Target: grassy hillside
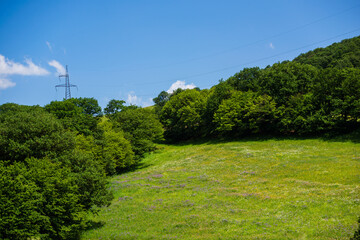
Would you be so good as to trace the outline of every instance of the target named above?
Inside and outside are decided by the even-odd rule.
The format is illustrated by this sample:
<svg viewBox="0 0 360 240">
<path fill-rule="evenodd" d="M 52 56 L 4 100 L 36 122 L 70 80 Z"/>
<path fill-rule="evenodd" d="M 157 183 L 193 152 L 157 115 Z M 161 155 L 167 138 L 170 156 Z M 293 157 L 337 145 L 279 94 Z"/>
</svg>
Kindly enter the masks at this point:
<svg viewBox="0 0 360 240">
<path fill-rule="evenodd" d="M 355 231 L 360 213 L 360 143 L 336 141 L 325 141 L 317 139 L 305 140 L 279 140 L 272 139 L 259 141 L 213 142 L 182 145 L 162 145 L 159 151 L 146 157 L 141 168 L 133 172 L 113 177 L 111 187 L 116 194 L 111 206 L 101 209 L 99 216 L 92 216 L 93 224 L 92 228 L 85 232 L 81 239 L 348 239 Z"/>
</svg>

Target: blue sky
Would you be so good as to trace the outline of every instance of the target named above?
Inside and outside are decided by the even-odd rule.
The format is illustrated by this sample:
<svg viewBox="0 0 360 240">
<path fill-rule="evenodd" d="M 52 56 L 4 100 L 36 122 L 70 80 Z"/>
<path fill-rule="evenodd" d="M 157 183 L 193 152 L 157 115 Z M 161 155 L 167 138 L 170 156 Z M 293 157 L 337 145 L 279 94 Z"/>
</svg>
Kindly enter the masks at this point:
<svg viewBox="0 0 360 240">
<path fill-rule="evenodd" d="M 151 99 L 155 97 L 163 90 L 167 91 L 177 87 L 190 87 L 209 88 L 217 83 L 221 78 L 226 79 L 245 67 L 264 67 L 283 60 L 291 60 L 298 55 L 318 47 L 324 47 L 344 39 L 360 35 L 360 3 L 355 0 L 279 1 L 235 0 L 214 1 L 210 0 L 155 1 L 128 1 L 124 0 L 104 1 L 79 0 L 73 1 L 62 0 L 40 1 L 0 0 L 0 104 L 11 102 L 28 105 L 44 105 L 64 98 L 64 89 L 55 90 L 55 85 L 60 84 L 58 76 L 64 66 L 68 65 L 71 83 L 77 85 L 79 89 L 72 89 L 72 97 L 95 97 L 103 108 L 110 99 L 120 99 L 133 104 L 145 106 L 152 105 Z"/>
</svg>

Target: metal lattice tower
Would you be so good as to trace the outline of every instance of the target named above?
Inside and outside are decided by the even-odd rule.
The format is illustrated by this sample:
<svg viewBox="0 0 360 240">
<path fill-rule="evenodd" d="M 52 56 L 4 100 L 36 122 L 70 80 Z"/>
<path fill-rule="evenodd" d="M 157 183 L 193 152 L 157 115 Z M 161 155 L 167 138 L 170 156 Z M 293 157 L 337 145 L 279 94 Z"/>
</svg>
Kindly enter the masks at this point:
<svg viewBox="0 0 360 240">
<path fill-rule="evenodd" d="M 66 72 L 65 74 L 61 74 L 59 75 L 59 79 L 61 82 L 61 78 L 65 78 L 65 84 L 56 85 L 56 90 L 59 87 L 65 87 L 65 100 L 70 99 L 71 99 L 71 93 L 70 88 L 72 87 L 76 87 L 77 89 L 77 86 L 72 84 L 70 84 L 69 76 L 68 71 L 68 67 L 66 64 Z"/>
</svg>

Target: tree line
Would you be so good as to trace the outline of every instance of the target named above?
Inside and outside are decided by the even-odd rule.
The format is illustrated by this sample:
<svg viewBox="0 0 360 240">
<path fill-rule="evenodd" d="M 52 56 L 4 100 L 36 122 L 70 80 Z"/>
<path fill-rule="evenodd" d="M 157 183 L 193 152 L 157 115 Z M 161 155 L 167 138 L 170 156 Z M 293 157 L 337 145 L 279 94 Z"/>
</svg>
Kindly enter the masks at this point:
<svg viewBox="0 0 360 240">
<path fill-rule="evenodd" d="M 154 99 L 155 105 L 155 110 L 165 129 L 165 138 L 171 141 L 208 137 L 240 137 L 255 134 L 297 135 L 315 135 L 329 133 L 342 133 L 359 128 L 360 119 L 360 37 L 355 37 L 332 45 L 303 54 L 293 60 L 276 63 L 263 69 L 257 67 L 245 68 L 226 80 L 220 80 L 218 84 L 209 89 L 178 90 L 172 93 L 162 92 Z"/>
<path fill-rule="evenodd" d="M 163 128 L 152 111 L 134 106 L 124 106 L 125 101 L 115 100 L 110 101 L 103 114 L 97 100 L 90 98 L 80 98 L 53 102 L 43 107 L 37 106 L 25 106 L 9 103 L 0 106 L 0 239 L 77 239 L 88 224 L 87 218 L 88 212 L 97 213 L 100 207 L 109 205 L 113 197 L 111 192 L 108 188 L 108 176 L 134 168 L 144 154 L 155 149 L 154 141 L 162 140 Z"/>
</svg>

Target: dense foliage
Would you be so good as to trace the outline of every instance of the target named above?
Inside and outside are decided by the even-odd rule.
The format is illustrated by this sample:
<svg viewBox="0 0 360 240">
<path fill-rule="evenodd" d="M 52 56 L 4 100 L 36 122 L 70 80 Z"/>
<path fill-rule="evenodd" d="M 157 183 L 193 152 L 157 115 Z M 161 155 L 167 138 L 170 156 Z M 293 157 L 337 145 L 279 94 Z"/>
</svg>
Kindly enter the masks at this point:
<svg viewBox="0 0 360 240">
<path fill-rule="evenodd" d="M 65 131 L 63 125 L 52 115 L 46 112 L 41 107 L 32 107 L 13 105 L 11 109 L 9 104 L 5 104 L 0 107 L 0 160 L 19 161 L 25 161 L 26 158 L 31 157 L 41 158 L 46 157 L 57 157 L 62 154 L 68 149 L 71 149 L 74 142 L 73 135 L 69 132 Z"/>
<path fill-rule="evenodd" d="M 224 100 L 217 110 L 214 115 L 214 121 L 217 125 L 217 131 L 228 136 L 240 136 L 246 133 L 256 133 L 260 131 L 269 131 L 273 122 L 274 122 L 276 112 L 275 103 L 272 98 L 266 95 L 257 95 L 251 91 L 247 92 L 235 91 L 229 99 Z"/>
<path fill-rule="evenodd" d="M 165 128 L 165 136 L 168 141 L 181 140 L 206 136 L 219 137 L 217 136 L 239 137 L 251 134 L 266 133 L 288 135 L 309 135 L 329 133 L 338 133 L 354 130 L 360 126 L 360 64 L 360 37 L 355 37 L 330 46 L 301 55 L 293 61 L 286 61 L 274 64 L 263 69 L 257 67 L 244 69 L 227 80 L 222 80 L 209 90 L 196 91 L 192 90 L 181 91 L 176 94 L 169 94 L 163 91 L 154 100 L 158 115 Z"/>
<path fill-rule="evenodd" d="M 318 48 L 312 51 L 299 55 L 294 61 L 304 64 L 309 64 L 315 66 L 319 68 L 360 68 L 360 36 L 344 40 L 339 43 L 335 43 L 325 48 Z"/>
<path fill-rule="evenodd" d="M 168 102 L 164 106 L 161 111 L 161 120 L 164 125 L 166 129 L 165 136 L 166 137 L 173 140 L 186 139 L 193 137 L 197 137 L 201 136 L 202 129 L 204 125 L 203 122 L 203 116 L 206 104 L 207 91 L 199 91 L 195 89 L 190 90 L 186 90 L 170 98 Z"/>
<path fill-rule="evenodd" d="M 92 136 L 78 135 L 76 137 L 76 148 L 80 151 L 84 153 L 91 154 L 94 158 L 98 160 L 108 175 L 112 175 L 125 169 L 135 165 L 134 154 L 129 140 L 125 139 L 123 132 L 113 128 L 113 124 L 106 118 L 104 116 L 98 124 L 99 128 L 102 132 L 101 138 L 96 139 Z"/>
<path fill-rule="evenodd" d="M 123 131 L 125 138 L 129 140 L 131 144 L 133 152 L 135 153 L 137 160 L 141 157 L 147 152 L 155 150 L 155 146 L 154 142 L 158 141 L 163 139 L 163 129 L 161 124 L 154 113 L 150 110 L 141 108 L 129 108 L 125 110 L 117 113 L 112 116 L 112 120 L 116 128 Z"/>
<path fill-rule="evenodd" d="M 101 109 L 96 100 L 91 97 L 52 102 L 43 108 L 38 106 L 25 106 L 9 103 L 0 106 L 0 239 L 77 239 L 80 233 L 86 226 L 86 216 L 89 211 L 96 213 L 99 207 L 109 205 L 113 197 L 107 186 L 108 182 L 106 175 L 119 173 L 136 165 L 141 156 L 154 149 L 153 141 L 161 139 L 163 131 L 160 123 L 152 112 L 135 106 L 124 106 L 120 109 L 116 108 L 111 112 L 107 112 L 109 118 L 102 116 Z"/>
<path fill-rule="evenodd" d="M 11 104 L 5 104 L 0 107 L 0 157 L 1 167 L 0 196 L 1 200 L 0 227 L 0 238 L 5 239 L 21 239 L 33 236 L 55 239 L 68 239 L 75 238 L 83 227 L 86 213 L 96 206 L 100 207 L 109 204 L 112 196 L 106 187 L 107 183 L 103 170 L 97 162 L 92 158 L 76 151 L 74 133 L 67 131 L 56 117 L 39 107 L 30 107 Z"/>
</svg>

